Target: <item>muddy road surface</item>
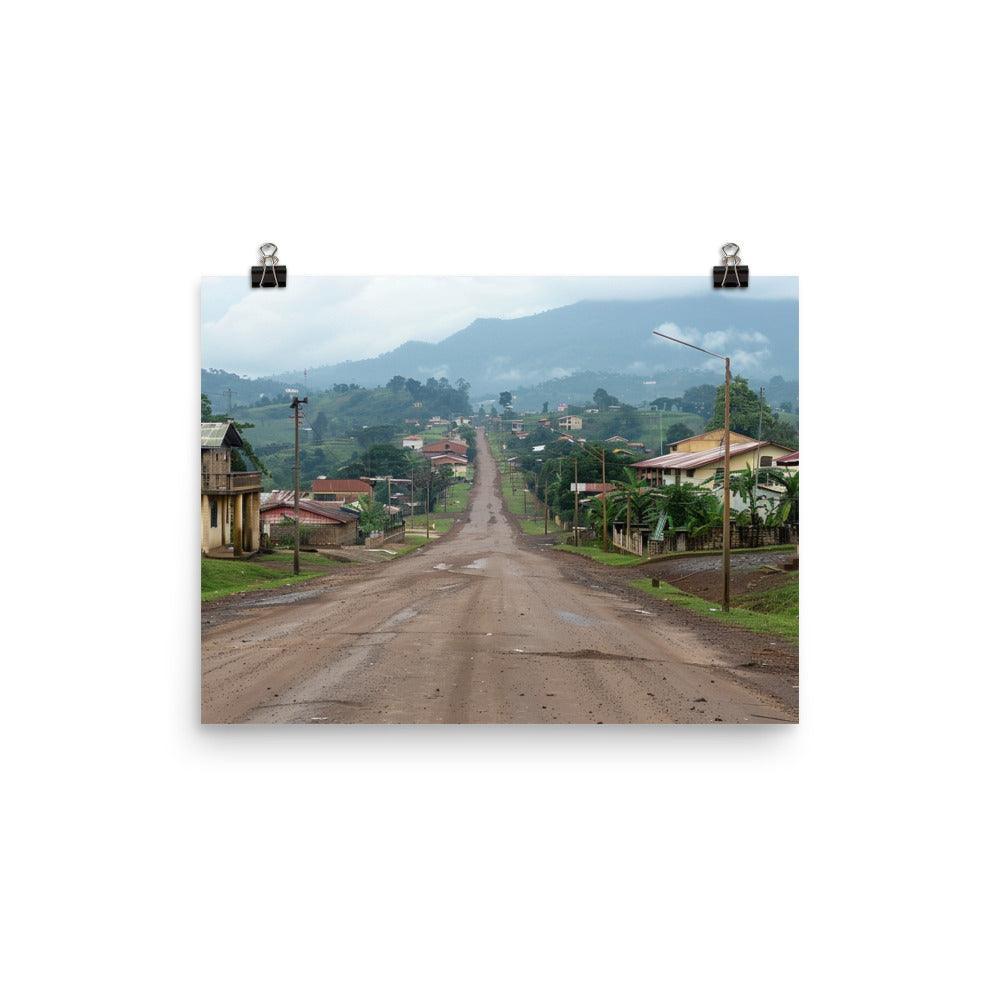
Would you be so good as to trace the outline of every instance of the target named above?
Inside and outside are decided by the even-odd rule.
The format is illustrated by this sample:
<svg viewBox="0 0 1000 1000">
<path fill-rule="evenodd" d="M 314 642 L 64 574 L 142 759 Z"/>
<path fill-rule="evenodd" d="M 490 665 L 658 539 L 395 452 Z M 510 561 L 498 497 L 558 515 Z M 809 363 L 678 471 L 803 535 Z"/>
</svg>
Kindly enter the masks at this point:
<svg viewBox="0 0 1000 1000">
<path fill-rule="evenodd" d="M 363 575 L 335 574 L 282 593 L 261 592 L 205 609 L 202 636 L 202 715 L 206 723 L 776 723 L 797 721 L 797 671 L 763 671 L 749 651 L 761 638 L 747 636 L 745 649 L 739 632 L 700 622 L 674 606 L 605 588 L 572 571 L 569 561 L 536 545 L 524 544 L 502 510 L 496 464 L 480 431 L 478 474 L 467 519 L 442 539 Z"/>
</svg>

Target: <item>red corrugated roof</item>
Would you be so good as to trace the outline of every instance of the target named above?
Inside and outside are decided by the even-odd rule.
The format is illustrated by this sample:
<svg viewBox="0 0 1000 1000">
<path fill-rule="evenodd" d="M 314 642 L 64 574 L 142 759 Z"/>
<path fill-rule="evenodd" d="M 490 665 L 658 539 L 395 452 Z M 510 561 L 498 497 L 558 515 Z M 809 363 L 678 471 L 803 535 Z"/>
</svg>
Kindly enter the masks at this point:
<svg viewBox="0 0 1000 1000">
<path fill-rule="evenodd" d="M 331 492 L 344 493 L 354 492 L 367 494 L 373 492 L 371 484 L 359 479 L 336 479 L 320 478 L 312 481 L 312 493 L 327 493 Z"/>
<path fill-rule="evenodd" d="M 424 453 L 440 453 L 452 452 L 465 455 L 469 447 L 466 444 L 449 440 L 439 440 L 425 445 L 423 449 Z"/>
<path fill-rule="evenodd" d="M 300 497 L 299 504 L 300 511 L 306 511 L 310 513 L 338 523 L 348 523 L 355 520 L 357 516 L 343 510 L 337 503 L 304 499 Z M 294 499 L 286 499 L 282 496 L 278 499 L 269 499 L 261 504 L 261 510 L 287 509 L 289 517 L 294 516 Z M 280 491 L 282 495 L 292 491 Z"/>
<path fill-rule="evenodd" d="M 777 464 L 782 465 L 799 465 L 799 452 L 795 451 L 776 460 Z"/>
<path fill-rule="evenodd" d="M 709 465 L 716 465 L 724 459 L 724 447 L 704 451 L 692 452 L 675 452 L 631 464 L 633 468 L 646 469 L 682 469 L 697 468 Z M 765 442 L 754 442 L 730 445 L 730 457 L 745 455 L 755 452 L 759 447 L 781 447 Z"/>
</svg>

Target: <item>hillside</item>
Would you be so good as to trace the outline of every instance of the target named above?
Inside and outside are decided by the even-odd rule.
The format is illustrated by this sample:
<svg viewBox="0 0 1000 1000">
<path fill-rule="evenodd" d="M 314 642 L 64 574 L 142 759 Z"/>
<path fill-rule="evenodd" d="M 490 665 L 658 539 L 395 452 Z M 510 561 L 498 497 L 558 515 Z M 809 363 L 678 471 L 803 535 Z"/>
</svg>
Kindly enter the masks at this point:
<svg viewBox="0 0 1000 1000">
<path fill-rule="evenodd" d="M 797 301 L 784 299 L 749 299 L 736 294 L 637 301 L 586 301 L 516 319 L 480 319 L 436 344 L 411 341 L 377 357 L 309 369 L 309 385 L 323 388 L 340 383 L 379 386 L 401 372 L 424 380 L 429 376 L 469 379 L 473 399 L 486 398 L 516 386 L 533 386 L 580 371 L 625 373 L 648 379 L 650 373 L 698 369 L 698 356 L 689 350 L 651 336 L 653 328 L 672 322 L 681 332 L 708 333 L 721 330 L 742 333 L 744 346 L 738 349 L 755 357 L 753 376 L 798 378 Z M 303 373 L 291 372 L 275 376 L 274 381 L 297 385 Z M 734 361 L 740 361 L 740 355 L 733 350 Z M 752 367 L 744 360 L 741 369 Z"/>
</svg>

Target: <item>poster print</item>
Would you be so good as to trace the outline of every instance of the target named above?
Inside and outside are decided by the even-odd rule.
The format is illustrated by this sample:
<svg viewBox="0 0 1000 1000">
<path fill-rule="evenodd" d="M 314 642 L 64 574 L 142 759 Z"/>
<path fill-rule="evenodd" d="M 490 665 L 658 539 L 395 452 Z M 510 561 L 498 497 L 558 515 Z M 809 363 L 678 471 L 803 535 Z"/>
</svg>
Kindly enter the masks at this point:
<svg viewBox="0 0 1000 1000">
<path fill-rule="evenodd" d="M 307 723 L 781 724 L 798 721 L 798 291 L 796 278 L 756 278 L 751 289 L 713 292 L 705 278 L 291 278 L 284 289 L 251 289 L 245 277 L 205 279 L 202 294 L 201 446 L 202 716 L 205 723 Z M 730 359 L 727 491 L 724 358 Z M 728 497 L 729 573 L 723 558 Z"/>
</svg>

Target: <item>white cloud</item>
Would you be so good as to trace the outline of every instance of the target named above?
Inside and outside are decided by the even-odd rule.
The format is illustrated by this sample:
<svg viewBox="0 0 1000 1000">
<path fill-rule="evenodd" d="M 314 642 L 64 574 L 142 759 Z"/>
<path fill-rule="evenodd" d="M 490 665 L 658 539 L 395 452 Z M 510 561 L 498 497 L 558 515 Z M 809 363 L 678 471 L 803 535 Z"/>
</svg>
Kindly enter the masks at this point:
<svg viewBox="0 0 1000 1000">
<path fill-rule="evenodd" d="M 281 290 L 249 289 L 247 278 L 205 278 L 202 289 L 203 365 L 259 375 L 376 356 L 411 340 L 436 342 L 456 332 L 478 318 L 512 318 L 530 315 L 585 299 L 640 299 L 689 295 L 706 289 L 706 278 L 590 277 L 307 277 L 291 275 L 288 287 Z M 761 298 L 797 296 L 796 279 L 760 279 L 743 294 Z"/>
</svg>

